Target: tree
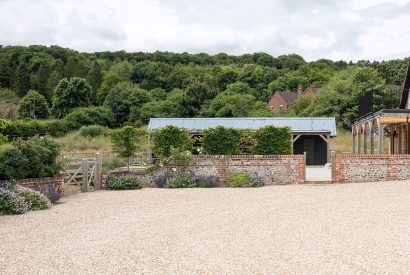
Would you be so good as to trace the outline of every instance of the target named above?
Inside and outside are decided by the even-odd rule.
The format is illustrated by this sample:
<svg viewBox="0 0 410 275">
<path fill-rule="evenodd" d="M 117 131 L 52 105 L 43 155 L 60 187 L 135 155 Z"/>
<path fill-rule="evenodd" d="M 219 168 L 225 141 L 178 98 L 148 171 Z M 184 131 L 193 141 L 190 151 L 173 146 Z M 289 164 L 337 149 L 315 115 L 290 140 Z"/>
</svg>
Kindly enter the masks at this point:
<svg viewBox="0 0 410 275">
<path fill-rule="evenodd" d="M 62 118 L 67 114 L 73 109 L 79 107 L 86 107 L 90 106 L 91 102 L 92 95 L 91 90 L 91 86 L 87 83 L 86 79 L 81 78 L 77 77 L 74 77 L 69 80 L 65 78 L 61 80 L 55 89 L 52 99 L 52 108 L 54 113 L 57 118 Z"/>
<path fill-rule="evenodd" d="M 11 69 L 7 62 L 5 58 L 0 58 L 0 87 L 6 88 L 10 87 L 11 78 L 12 72 L 11 74 Z"/>
<path fill-rule="evenodd" d="M 136 152 L 139 147 L 138 146 L 140 139 L 143 135 L 143 132 L 131 126 L 128 125 L 116 130 L 111 133 L 111 140 L 114 152 L 118 154 L 120 157 L 127 158 L 127 166 L 128 172 L 130 169 L 130 162 L 131 158 L 135 156 Z"/>
<path fill-rule="evenodd" d="M 172 126 L 169 125 L 162 128 L 153 132 L 153 140 L 154 144 L 153 149 L 153 153 L 157 156 L 163 158 L 168 158 L 171 154 L 173 148 L 180 152 L 183 151 L 191 151 L 193 147 L 192 145 L 192 141 L 190 138 L 187 130 Z"/>
<path fill-rule="evenodd" d="M 226 128 L 222 126 L 218 126 L 218 127 L 205 130 L 203 133 L 203 138 L 202 143 L 204 150 L 206 154 L 215 155 L 234 155 L 240 153 L 240 149 L 241 133 L 239 130 L 231 128 Z"/>
<path fill-rule="evenodd" d="M 30 89 L 31 88 L 30 77 L 27 66 L 25 63 L 21 63 L 17 68 L 14 79 L 14 89 L 18 96 L 23 97 Z"/>
<path fill-rule="evenodd" d="M 213 100 L 203 106 L 200 113 L 200 116 L 205 117 L 245 117 L 249 116 L 255 109 L 256 100 L 255 97 L 249 94 L 237 94 L 230 92 L 223 92 L 215 97 Z"/>
<path fill-rule="evenodd" d="M 19 116 L 22 118 L 30 118 L 35 119 L 40 118 L 48 118 L 49 114 L 49 109 L 47 101 L 45 97 L 34 90 L 30 90 L 21 100 L 20 103 Z"/>
<path fill-rule="evenodd" d="M 97 91 L 101 86 L 103 81 L 103 76 L 101 71 L 101 67 L 97 61 L 94 61 L 93 63 L 90 71 L 87 78 L 93 90 L 93 91 L 95 95 Z"/>
<path fill-rule="evenodd" d="M 104 104 L 112 109 L 115 114 L 118 125 L 128 121 L 138 123 L 141 119 L 140 112 L 140 108 L 146 103 L 152 100 L 151 96 L 146 90 L 142 89 L 136 85 L 128 82 L 121 82 L 114 86 L 109 92 L 105 100 Z"/>
<path fill-rule="evenodd" d="M 183 115 L 187 117 L 193 117 L 198 114 L 203 103 L 208 100 L 212 99 L 216 95 L 216 91 L 209 88 L 206 84 L 200 83 L 190 85 L 185 89 L 181 104 L 183 108 Z"/>
</svg>

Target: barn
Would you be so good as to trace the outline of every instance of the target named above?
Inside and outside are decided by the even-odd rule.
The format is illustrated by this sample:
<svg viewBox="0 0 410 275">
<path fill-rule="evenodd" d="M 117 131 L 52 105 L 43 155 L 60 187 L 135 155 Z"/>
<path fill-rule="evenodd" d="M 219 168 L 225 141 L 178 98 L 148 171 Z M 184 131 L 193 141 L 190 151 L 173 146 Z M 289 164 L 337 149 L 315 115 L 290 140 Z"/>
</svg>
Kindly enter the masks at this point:
<svg viewBox="0 0 410 275">
<path fill-rule="evenodd" d="M 148 132 L 170 125 L 182 128 L 188 129 L 191 134 L 196 134 L 201 131 L 219 126 L 230 128 L 255 130 L 265 126 L 290 127 L 293 134 L 292 141 L 294 154 L 304 154 L 306 151 L 306 159 L 307 165 L 323 165 L 327 163 L 329 159 L 329 144 L 330 138 L 336 136 L 336 125 L 335 118 L 151 118 L 148 127 Z M 149 144 L 151 144 L 151 139 L 149 134 Z M 151 152 L 149 148 L 149 156 L 151 156 Z"/>
</svg>

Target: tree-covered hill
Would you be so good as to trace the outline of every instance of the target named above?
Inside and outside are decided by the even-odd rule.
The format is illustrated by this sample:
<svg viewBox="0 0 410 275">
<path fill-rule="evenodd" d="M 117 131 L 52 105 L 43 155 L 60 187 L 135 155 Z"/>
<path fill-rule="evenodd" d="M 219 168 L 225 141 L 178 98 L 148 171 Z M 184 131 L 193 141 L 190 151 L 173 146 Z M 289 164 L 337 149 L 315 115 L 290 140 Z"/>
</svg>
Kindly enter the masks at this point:
<svg viewBox="0 0 410 275">
<path fill-rule="evenodd" d="M 266 107 L 266 103 L 276 90 L 294 92 L 300 87 L 305 88 L 315 81 L 322 90 L 315 97 L 300 98 L 287 113 L 278 115 L 309 116 L 336 116 L 340 124 L 348 127 L 357 116 L 357 98 L 368 90 L 373 90 L 376 95 L 377 108 L 395 107 L 397 94 L 404 77 L 406 68 L 406 59 L 377 62 L 360 61 L 356 63 L 323 59 L 307 63 L 301 56 L 295 54 L 273 57 L 265 53 L 257 53 L 234 56 L 221 53 L 216 55 L 160 52 L 148 53 L 107 52 L 83 53 L 55 46 L 48 47 L 44 46 L 0 46 L 0 116 L 11 119 L 34 116 L 37 108 L 41 108 L 42 119 L 45 115 L 60 119 L 78 107 L 104 105 L 114 112 L 117 125 L 128 123 L 139 125 L 146 123 L 150 117 L 201 117 L 273 116 L 272 112 Z M 20 112 L 17 111 L 21 101 Z"/>
</svg>

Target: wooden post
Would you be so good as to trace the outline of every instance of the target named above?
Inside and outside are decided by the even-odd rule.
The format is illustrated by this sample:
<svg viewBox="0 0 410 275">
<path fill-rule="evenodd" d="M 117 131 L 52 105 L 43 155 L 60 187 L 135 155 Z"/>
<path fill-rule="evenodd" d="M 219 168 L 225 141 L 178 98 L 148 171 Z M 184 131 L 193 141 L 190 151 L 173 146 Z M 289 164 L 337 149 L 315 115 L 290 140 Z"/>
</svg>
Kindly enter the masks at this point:
<svg viewBox="0 0 410 275">
<path fill-rule="evenodd" d="M 83 171 L 82 176 L 83 176 L 82 180 L 82 184 L 81 189 L 83 192 L 87 192 L 88 190 L 88 161 L 85 157 L 82 161 L 82 167 Z"/>
<path fill-rule="evenodd" d="M 365 122 L 362 127 L 363 131 L 363 153 L 366 154 L 367 154 L 367 127 Z"/>
<path fill-rule="evenodd" d="M 336 181 L 336 155 L 335 151 L 331 151 L 331 178 L 332 182 Z"/>
<path fill-rule="evenodd" d="M 357 149 L 358 147 L 358 152 L 356 153 L 361 154 L 361 126 L 360 126 L 356 128 L 359 130 L 357 131 L 358 135 L 358 145 Z"/>
<path fill-rule="evenodd" d="M 352 154 L 355 154 L 356 152 L 356 137 L 354 129 L 354 126 L 352 129 Z"/>
<path fill-rule="evenodd" d="M 407 144 L 406 154 L 410 154 L 410 123 L 407 123 L 406 128 L 406 146 Z"/>
<path fill-rule="evenodd" d="M 385 126 L 379 123 L 379 128 L 378 126 L 379 130 L 379 154 L 383 155 L 384 153 L 384 128 Z"/>
<path fill-rule="evenodd" d="M 372 120 L 369 124 L 370 130 L 370 154 L 373 155 L 374 153 L 374 127 L 373 122 Z"/>
<path fill-rule="evenodd" d="M 331 160 L 330 151 L 330 135 L 326 135 L 327 151 L 327 162 L 328 164 Z"/>
<path fill-rule="evenodd" d="M 149 130 L 148 131 L 148 146 L 147 150 L 148 158 L 148 163 L 151 164 L 153 162 L 152 157 L 151 141 L 151 134 Z"/>
<path fill-rule="evenodd" d="M 94 184 L 95 190 L 101 190 L 102 186 L 102 158 L 101 153 L 96 153 L 95 158 L 96 160 L 94 174 Z"/>
<path fill-rule="evenodd" d="M 306 181 L 306 167 L 307 169 L 306 162 L 306 157 L 307 153 L 305 151 L 304 153 L 304 167 L 303 180 Z"/>
</svg>

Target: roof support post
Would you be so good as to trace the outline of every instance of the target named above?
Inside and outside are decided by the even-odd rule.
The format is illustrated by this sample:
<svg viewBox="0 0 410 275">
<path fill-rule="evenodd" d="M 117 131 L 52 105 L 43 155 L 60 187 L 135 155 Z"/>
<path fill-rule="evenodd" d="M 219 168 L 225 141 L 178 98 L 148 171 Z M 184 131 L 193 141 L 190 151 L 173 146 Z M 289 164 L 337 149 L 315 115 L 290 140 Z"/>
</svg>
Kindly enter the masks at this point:
<svg viewBox="0 0 410 275">
<path fill-rule="evenodd" d="M 354 131 L 355 127 L 354 125 L 352 128 L 352 154 L 355 154 L 356 152 L 356 140 L 355 129 Z"/>
<path fill-rule="evenodd" d="M 363 153 L 366 154 L 367 154 L 367 123 L 365 123 L 362 125 L 363 133 Z"/>
<path fill-rule="evenodd" d="M 385 125 L 381 124 L 379 119 L 378 121 L 379 137 L 379 154 L 382 155 L 384 154 L 384 131 Z"/>
<path fill-rule="evenodd" d="M 358 145 L 357 149 L 358 147 L 358 152 L 356 153 L 361 154 L 361 126 L 357 126 L 358 138 Z"/>
<path fill-rule="evenodd" d="M 372 119 L 369 123 L 370 135 L 370 154 L 373 155 L 374 153 L 374 128 L 373 121 Z"/>
</svg>

